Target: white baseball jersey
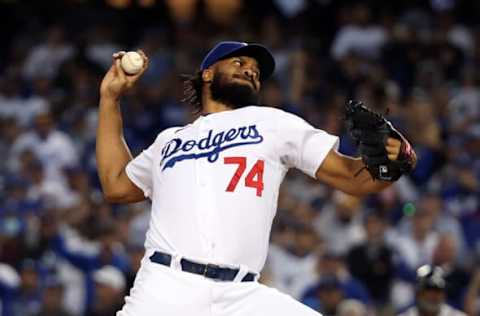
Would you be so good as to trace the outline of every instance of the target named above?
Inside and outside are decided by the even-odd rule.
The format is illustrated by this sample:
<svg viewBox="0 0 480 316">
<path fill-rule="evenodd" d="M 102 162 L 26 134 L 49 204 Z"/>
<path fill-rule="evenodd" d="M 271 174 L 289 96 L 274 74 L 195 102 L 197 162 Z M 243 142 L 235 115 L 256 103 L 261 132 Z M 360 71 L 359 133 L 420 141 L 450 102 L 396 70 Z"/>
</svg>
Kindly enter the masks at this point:
<svg viewBox="0 0 480 316">
<path fill-rule="evenodd" d="M 260 272 L 265 262 L 272 222 L 276 212 L 279 187 L 288 169 L 294 167 L 313 177 L 329 151 L 338 145 L 338 138 L 314 127 L 295 115 L 271 107 L 249 106 L 234 110 L 215 113 L 200 117 L 192 123 L 182 127 L 170 128 L 160 133 L 153 144 L 128 164 L 125 170 L 128 176 L 152 201 L 152 213 L 145 244 L 147 249 L 155 249 L 203 262 L 236 266 L 243 265 L 253 272 Z"/>
</svg>

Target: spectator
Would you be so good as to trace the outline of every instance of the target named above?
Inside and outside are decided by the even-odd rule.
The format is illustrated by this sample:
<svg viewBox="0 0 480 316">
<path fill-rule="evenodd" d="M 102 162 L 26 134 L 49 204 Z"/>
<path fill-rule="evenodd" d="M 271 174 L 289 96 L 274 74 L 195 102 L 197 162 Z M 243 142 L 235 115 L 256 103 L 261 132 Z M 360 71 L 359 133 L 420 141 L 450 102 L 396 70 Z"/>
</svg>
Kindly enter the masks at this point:
<svg viewBox="0 0 480 316">
<path fill-rule="evenodd" d="M 469 125 L 476 121 L 480 118 L 480 111 L 478 107 L 480 100 L 480 90 L 478 84 L 478 75 L 470 69 L 465 69 L 462 75 L 461 82 L 461 86 L 456 90 L 454 95 L 448 105 L 448 110 L 449 114 L 448 118 L 449 127 L 453 133 L 460 133 L 468 129 Z"/>
<path fill-rule="evenodd" d="M 351 297 L 362 302 L 370 315 L 379 301 L 385 300 L 385 308 L 374 311 L 381 314 L 414 301 L 416 267 L 429 262 L 443 267 L 447 284 L 445 301 L 457 308 L 463 305 L 469 314 L 479 313 L 478 280 L 465 281 L 474 271 L 480 244 L 479 196 L 480 188 L 480 92 L 477 71 L 480 65 L 480 33 L 477 28 L 479 1 L 433 0 L 419 7 L 419 1 L 381 2 L 308 1 L 169 1 L 105 1 L 98 5 L 90 1 L 57 2 L 46 11 L 40 2 L 3 1 L 0 5 L 2 45 L 0 53 L 0 150 L 5 154 L 0 163 L 0 316 L 34 315 L 63 298 L 66 310 L 74 316 L 85 316 L 86 309 L 93 310 L 97 286 L 93 274 L 107 264 L 125 273 L 130 288 L 143 253 L 143 245 L 149 220 L 148 201 L 123 208 L 103 202 L 96 173 L 95 150 L 98 88 L 101 70 L 110 64 L 112 51 L 143 48 L 150 60 L 148 70 L 122 104 L 125 120 L 125 138 L 136 155 L 165 128 L 190 121 L 196 116 L 181 101 L 183 89 L 176 76 L 199 65 L 199 53 L 216 40 L 234 39 L 262 43 L 273 51 L 277 65 L 273 81 L 265 82 L 263 102 L 295 113 L 328 132 L 341 136 L 340 151 L 354 156 L 357 148 L 344 133 L 342 114 L 345 99 L 355 96 L 382 113 L 389 107 L 388 119 L 411 139 L 419 157 L 416 171 L 379 195 L 361 200 L 344 196 L 310 178 L 289 171 L 280 192 L 267 269 L 262 272 L 262 282 L 270 269 L 271 282 L 291 295 L 319 302 L 317 294 L 309 293 L 323 276 L 334 274 L 341 284 L 343 297 L 336 314 L 347 313 Z M 394 249 L 391 264 L 395 270 L 394 277 L 384 271 L 385 283 L 374 263 L 384 262 L 379 249 Z M 381 202 L 373 208 L 391 213 L 389 222 L 362 216 L 371 201 Z M 45 270 L 62 280 L 63 288 L 48 285 Z M 377 243 L 374 236 L 385 230 L 387 242 Z M 22 264 L 28 258 L 35 260 L 34 272 Z"/>
<path fill-rule="evenodd" d="M 41 113 L 49 110 L 49 105 L 47 100 L 40 96 L 35 95 L 27 97 L 22 96 L 21 90 L 22 86 L 21 82 L 21 78 L 14 74 L 10 74 L 4 78 L 0 78 L 0 117 L 6 119 L 13 119 L 20 127 L 25 128 L 32 124 L 35 116 Z"/>
<path fill-rule="evenodd" d="M 52 247 L 59 256 L 63 257 L 82 270 L 87 272 L 91 272 L 105 265 L 112 265 L 124 272 L 128 271 L 128 260 L 121 245 L 117 243 L 117 232 L 113 223 L 110 223 L 100 228 L 98 239 L 100 242 L 99 246 L 93 254 L 89 254 L 79 251 L 75 251 L 68 248 L 68 241 L 62 233 L 57 233 L 52 239 Z"/>
<path fill-rule="evenodd" d="M 293 245 L 288 249 L 273 245 L 269 251 L 268 265 L 271 275 L 271 285 L 285 291 L 295 297 L 299 298 L 306 285 L 311 282 L 312 277 L 315 273 L 319 251 L 319 240 L 312 227 L 308 225 L 297 224 L 294 228 L 294 232 Z"/>
<path fill-rule="evenodd" d="M 365 306 L 360 302 L 356 300 L 349 299 L 342 301 L 339 306 L 337 316 L 367 316 L 367 310 Z"/>
<path fill-rule="evenodd" d="M 421 186 L 427 184 L 430 180 L 432 176 L 437 170 L 441 168 L 444 158 L 442 151 L 444 146 L 441 137 L 441 133 L 440 126 L 434 114 L 434 108 L 428 98 L 420 96 L 412 96 L 407 103 L 406 114 L 408 121 L 407 125 L 408 131 L 412 138 L 416 139 L 415 145 L 415 149 L 418 154 L 418 161 L 416 170 L 412 173 L 410 178 L 414 181 L 416 185 Z"/>
<path fill-rule="evenodd" d="M 105 266 L 94 272 L 93 277 L 95 284 L 95 296 L 91 308 L 87 311 L 86 316 L 114 316 L 123 304 L 123 297 L 125 293 L 125 281 L 124 276 L 120 270 L 112 266 Z"/>
<path fill-rule="evenodd" d="M 379 212 L 371 211 L 366 216 L 365 221 L 366 241 L 355 246 L 349 251 L 347 258 L 347 262 L 349 269 L 353 276 L 363 283 L 368 290 L 373 302 L 380 308 L 387 306 L 390 300 L 390 291 L 394 275 L 393 252 L 389 245 L 386 243 L 385 232 L 388 226 L 387 220 L 385 216 Z"/>
<path fill-rule="evenodd" d="M 420 198 L 416 205 L 417 211 L 428 213 L 428 217 L 432 218 L 433 223 L 432 223 L 434 231 L 441 234 L 449 234 L 455 239 L 456 249 L 456 254 L 462 257 L 466 250 L 466 246 L 463 234 L 462 228 L 457 218 L 450 214 L 446 209 L 440 196 L 434 193 L 426 192 Z M 410 221 L 405 217 L 399 225 L 399 229 L 404 233 L 408 233 L 412 228 L 412 221 Z"/>
<path fill-rule="evenodd" d="M 41 44 L 32 49 L 24 64 L 23 74 L 27 78 L 32 79 L 36 77 L 43 76 L 51 78 L 55 76 L 60 65 L 74 54 L 74 49 L 71 44 L 66 41 L 66 35 L 64 29 L 59 25 L 51 27 L 48 31 L 45 41 Z"/>
<path fill-rule="evenodd" d="M 318 284 L 312 291 L 315 295 L 303 299 L 302 302 L 318 311 L 323 315 L 328 316 L 334 316 L 337 314 L 337 310 L 344 297 L 344 293 L 341 284 L 338 279 L 334 276 L 330 275 L 326 275 L 320 279 Z"/>
<path fill-rule="evenodd" d="M 111 58 L 112 54 L 116 52 L 121 50 L 121 48 L 115 41 L 115 36 L 114 29 L 110 28 L 108 24 L 100 24 L 98 25 L 93 25 L 88 32 L 88 45 L 86 48 L 86 56 L 91 60 L 102 67 L 105 71 L 108 69 L 111 63 Z"/>
<path fill-rule="evenodd" d="M 444 276 L 447 283 L 447 286 L 445 290 L 446 296 L 446 302 L 452 306 L 459 309 L 463 307 L 463 300 L 470 275 L 460 264 L 458 260 L 458 250 L 459 252 L 457 241 L 453 235 L 449 234 L 441 234 L 438 243 L 433 253 L 432 264 L 433 264 L 442 268 L 444 272 Z"/>
<path fill-rule="evenodd" d="M 16 116 L 20 111 L 22 103 L 21 93 L 20 95 L 21 84 L 20 77 L 11 75 L 2 77 L 0 81 L 0 117 L 3 119 L 14 119 L 16 122 Z"/>
<path fill-rule="evenodd" d="M 433 215 L 428 211 L 417 209 L 410 220 L 412 227 L 411 231 L 406 233 L 394 233 L 389 238 L 396 255 L 395 258 L 396 276 L 399 278 L 394 282 L 392 290 L 392 299 L 396 308 L 399 308 L 409 303 L 414 298 L 414 289 L 412 285 L 415 279 L 415 270 L 422 265 L 431 263 L 433 251 L 438 243 L 438 233 L 433 230 Z"/>
<path fill-rule="evenodd" d="M 129 269 L 128 258 L 124 252 L 123 247 L 117 241 L 117 232 L 112 222 L 102 227 L 98 237 L 99 245 L 92 245 L 80 240 L 75 241 L 76 238 L 65 232 L 57 232 L 51 239 L 51 247 L 60 258 L 64 259 L 76 268 L 82 272 L 83 280 L 85 287 L 84 306 L 88 307 L 92 306 L 95 297 L 94 272 L 106 265 L 111 265 L 125 274 Z M 71 245 L 76 243 L 80 243 L 75 248 Z"/>
<path fill-rule="evenodd" d="M 309 301 L 315 297 L 319 285 L 322 281 L 322 278 L 326 276 L 334 276 L 336 281 L 338 282 L 342 289 L 343 296 L 347 298 L 357 299 L 365 304 L 370 304 L 370 298 L 367 290 L 360 281 L 351 276 L 347 268 L 343 257 L 327 251 L 320 259 L 317 266 L 317 277 L 309 286 L 305 287 L 302 297 L 302 301 Z"/>
<path fill-rule="evenodd" d="M 416 304 L 398 316 L 421 316 L 440 315 L 467 316 L 464 313 L 451 307 L 445 303 L 445 289 L 447 284 L 443 276 L 443 272 L 440 267 L 426 265 L 421 267 L 417 271 L 415 302 Z"/>
<path fill-rule="evenodd" d="M 344 193 L 338 191 L 333 194 L 333 204 L 325 206 L 315 221 L 314 225 L 317 232 L 326 242 L 326 247 L 333 252 L 340 254 L 346 254 L 349 248 L 355 244 L 362 241 L 365 236 L 360 214 L 361 206 L 361 200 L 356 197 L 350 196 Z"/>
<path fill-rule="evenodd" d="M 16 293 L 20 285 L 20 278 L 18 274 L 14 268 L 6 264 L 0 263 L 0 316 L 13 316 L 12 307 Z"/>
<path fill-rule="evenodd" d="M 371 21 L 371 12 L 369 7 L 365 4 L 359 2 L 351 8 L 345 8 L 349 10 L 351 15 L 351 22 L 340 29 L 336 35 L 331 50 L 331 54 L 334 59 L 338 60 L 346 56 L 350 53 L 355 53 L 367 58 L 378 58 L 383 44 L 387 41 L 387 32 L 381 26 L 372 24 Z"/>
<path fill-rule="evenodd" d="M 474 42 L 473 36 L 470 29 L 459 23 L 457 23 L 455 16 L 452 12 L 446 11 L 438 14 L 437 19 L 441 32 L 444 33 L 449 43 L 461 49 L 465 55 L 470 56 L 473 54 L 473 48 Z"/>
<path fill-rule="evenodd" d="M 40 312 L 35 316 L 72 316 L 63 308 L 64 300 L 64 288 L 61 282 L 54 277 L 50 277 L 46 282 L 42 297 L 42 307 Z"/>
<path fill-rule="evenodd" d="M 416 270 L 420 266 L 431 262 L 433 251 L 438 243 L 438 233 L 433 230 L 433 215 L 429 210 L 421 209 L 417 209 L 413 215 L 409 220 L 411 223 L 411 230 L 407 232 L 398 232 L 398 236 L 391 238 L 391 242 L 395 250 L 398 254 L 399 259 L 403 261 L 408 269 L 412 272 Z M 406 277 L 408 279 L 412 280 L 412 278 Z"/>
<path fill-rule="evenodd" d="M 44 165 L 39 160 L 32 160 L 34 161 L 29 161 L 23 164 L 21 173 L 26 176 L 30 183 L 29 189 L 27 193 L 26 199 L 30 201 L 38 201 L 51 208 L 67 208 L 72 206 L 72 195 L 62 183 L 53 180 L 46 177 Z M 28 152 L 24 152 L 21 156 L 26 155 L 32 154 Z"/>
<path fill-rule="evenodd" d="M 20 276 L 21 282 L 18 296 L 14 300 L 12 309 L 13 311 L 13 316 L 33 316 L 39 313 L 42 307 L 41 303 L 42 289 L 39 270 L 40 268 L 37 263 L 30 259 L 24 259 L 20 268 Z"/>
<path fill-rule="evenodd" d="M 18 171 L 18 159 L 21 153 L 27 150 L 31 150 L 34 154 L 42 163 L 45 169 L 46 179 L 63 183 L 62 169 L 67 167 L 74 166 L 77 162 L 78 157 L 73 144 L 68 135 L 56 129 L 55 128 L 55 122 L 51 113 L 41 113 L 35 119 L 35 127 L 34 131 L 24 133 L 16 140 L 11 149 L 9 160 L 12 171 Z"/>
</svg>

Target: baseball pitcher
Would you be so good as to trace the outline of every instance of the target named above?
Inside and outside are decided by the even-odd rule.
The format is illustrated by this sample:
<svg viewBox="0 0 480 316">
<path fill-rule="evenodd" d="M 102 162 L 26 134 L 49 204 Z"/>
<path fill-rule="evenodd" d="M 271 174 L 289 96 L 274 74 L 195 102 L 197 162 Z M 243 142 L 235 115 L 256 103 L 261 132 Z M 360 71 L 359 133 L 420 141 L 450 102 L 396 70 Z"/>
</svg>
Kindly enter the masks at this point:
<svg viewBox="0 0 480 316">
<path fill-rule="evenodd" d="M 137 75 L 126 75 L 120 64 L 122 53 L 114 53 L 112 66 L 101 83 L 96 152 L 99 175 L 105 197 L 109 202 L 128 203 L 150 199 L 152 203 L 151 218 L 145 244 L 146 252 L 133 287 L 119 316 L 156 316 L 160 315 L 209 316 L 320 315 L 285 294 L 257 282 L 266 258 L 272 221 L 276 213 L 279 187 L 288 169 L 295 168 L 336 189 L 355 195 L 364 195 L 380 191 L 414 167 L 417 158 L 407 140 L 384 118 L 358 102 L 347 103 L 345 120 L 352 136 L 359 146 L 361 158 L 348 157 L 337 152 L 338 138 L 312 126 L 300 117 L 272 107 L 257 105 L 261 85 L 274 71 L 275 63 L 271 53 L 264 46 L 239 42 L 221 42 L 207 53 L 197 73 L 185 79 L 185 100 L 193 105 L 201 115 L 189 125 L 169 128 L 159 133 L 154 143 L 133 159 L 123 137 L 119 101 L 122 95 L 136 83 L 148 66 L 148 58 L 139 50 L 144 60 L 143 69 Z"/>
</svg>

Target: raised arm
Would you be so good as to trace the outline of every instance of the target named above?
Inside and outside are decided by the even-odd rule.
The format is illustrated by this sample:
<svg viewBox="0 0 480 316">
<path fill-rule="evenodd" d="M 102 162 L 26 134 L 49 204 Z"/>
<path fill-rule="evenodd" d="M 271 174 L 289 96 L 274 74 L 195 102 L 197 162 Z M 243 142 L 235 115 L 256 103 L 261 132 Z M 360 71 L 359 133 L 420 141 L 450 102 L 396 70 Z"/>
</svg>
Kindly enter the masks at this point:
<svg viewBox="0 0 480 316">
<path fill-rule="evenodd" d="M 317 179 L 331 186 L 348 194 L 359 196 L 363 196 L 369 194 L 379 192 L 392 184 L 393 182 L 374 179 L 371 174 L 367 171 L 361 158 L 355 158 L 338 153 L 334 148 L 327 155 L 321 166 L 317 170 L 316 175 Z M 389 160 L 396 160 L 400 152 L 401 145 L 401 141 L 393 138 L 388 138 L 386 148 Z"/>
<path fill-rule="evenodd" d="M 123 126 L 119 102 L 120 96 L 133 86 L 144 72 L 148 65 L 148 59 L 143 52 L 139 51 L 144 59 L 144 65 L 142 70 L 139 74 L 131 76 L 125 74 L 120 65 L 120 60 L 123 53 L 114 54 L 113 64 L 103 79 L 100 89 L 99 116 L 96 143 L 96 156 L 98 172 L 105 198 L 109 202 L 121 203 L 136 202 L 144 200 L 145 198 L 143 191 L 136 186 L 126 175 L 125 168 L 132 157 L 123 135 Z"/>
</svg>

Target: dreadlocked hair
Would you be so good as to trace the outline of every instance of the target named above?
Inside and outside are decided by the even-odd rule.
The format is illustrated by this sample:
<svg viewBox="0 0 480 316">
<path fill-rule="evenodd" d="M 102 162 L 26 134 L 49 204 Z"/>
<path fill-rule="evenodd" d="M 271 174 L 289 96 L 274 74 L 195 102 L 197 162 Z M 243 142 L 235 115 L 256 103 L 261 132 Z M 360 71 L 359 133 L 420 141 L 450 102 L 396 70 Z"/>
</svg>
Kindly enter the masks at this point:
<svg viewBox="0 0 480 316">
<path fill-rule="evenodd" d="M 202 71 L 199 71 L 193 75 L 187 74 L 183 74 L 180 76 L 183 83 L 183 99 L 180 101 L 188 104 L 192 107 L 195 114 L 198 114 L 202 112 L 202 90 L 203 84 L 202 75 Z"/>
</svg>

